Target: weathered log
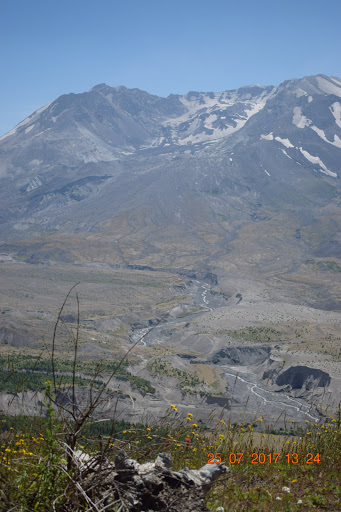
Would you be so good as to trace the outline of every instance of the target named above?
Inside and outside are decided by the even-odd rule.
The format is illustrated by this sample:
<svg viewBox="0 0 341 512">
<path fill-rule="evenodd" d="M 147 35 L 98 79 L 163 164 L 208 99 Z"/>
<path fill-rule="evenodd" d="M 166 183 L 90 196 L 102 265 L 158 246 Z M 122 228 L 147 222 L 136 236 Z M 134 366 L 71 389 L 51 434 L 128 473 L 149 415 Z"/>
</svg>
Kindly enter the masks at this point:
<svg viewBox="0 0 341 512">
<path fill-rule="evenodd" d="M 171 455 L 164 453 L 159 454 L 155 461 L 142 464 L 131 458 L 123 451 L 116 455 L 114 463 L 100 456 L 94 457 L 89 457 L 78 451 L 74 453 L 74 460 L 79 472 L 80 485 L 83 491 L 88 494 L 94 507 L 89 509 L 98 512 L 102 510 L 114 510 L 114 504 L 120 506 L 119 510 L 123 512 L 154 512 L 158 511 L 177 512 L 204 512 L 209 511 L 204 503 L 204 498 L 210 487 L 219 476 L 231 470 L 223 464 L 207 464 L 197 470 L 185 468 L 179 471 L 171 471 Z"/>
</svg>

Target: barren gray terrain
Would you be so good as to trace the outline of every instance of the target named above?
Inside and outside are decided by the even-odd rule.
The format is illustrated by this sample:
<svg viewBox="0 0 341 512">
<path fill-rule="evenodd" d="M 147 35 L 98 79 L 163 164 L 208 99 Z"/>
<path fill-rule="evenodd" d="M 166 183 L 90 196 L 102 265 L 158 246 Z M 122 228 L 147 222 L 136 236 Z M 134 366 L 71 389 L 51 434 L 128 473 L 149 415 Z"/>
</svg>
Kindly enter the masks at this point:
<svg viewBox="0 0 341 512">
<path fill-rule="evenodd" d="M 341 255 L 340 222 L 341 80 L 320 75 L 286 81 L 278 87 L 251 86 L 219 93 L 193 92 L 161 98 L 140 90 L 99 85 L 84 94 L 66 94 L 31 115 L 0 140 L 0 358 L 49 357 L 52 334 L 58 311 L 69 289 L 76 283 L 81 307 L 79 356 L 87 371 L 99 362 L 118 361 L 138 341 L 129 358 L 128 375 L 113 379 L 111 388 L 120 392 L 115 414 L 135 422 L 145 415 L 159 419 L 173 402 L 182 413 L 196 408 L 196 416 L 206 421 L 212 413 L 222 413 L 233 421 L 249 421 L 261 417 L 282 429 L 292 421 L 303 423 L 336 411 L 341 400 L 341 308 L 340 295 Z M 57 339 L 58 361 L 68 361 L 72 356 L 72 334 L 77 328 L 77 310 L 74 292 L 65 306 Z M 12 414 L 21 411 L 39 413 L 34 402 L 7 392 L 2 383 L 0 408 Z M 104 417 L 112 415 L 112 407 L 100 412 Z"/>
</svg>

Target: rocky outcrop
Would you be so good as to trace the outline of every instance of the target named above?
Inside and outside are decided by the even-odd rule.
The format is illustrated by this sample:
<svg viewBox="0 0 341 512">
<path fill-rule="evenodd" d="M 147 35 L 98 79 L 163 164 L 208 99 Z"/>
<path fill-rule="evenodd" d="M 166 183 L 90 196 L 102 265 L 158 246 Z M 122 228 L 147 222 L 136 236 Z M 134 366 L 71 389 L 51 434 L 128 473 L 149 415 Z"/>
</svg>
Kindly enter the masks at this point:
<svg viewBox="0 0 341 512">
<path fill-rule="evenodd" d="M 220 351 L 213 355 L 212 360 L 213 364 L 234 365 L 250 365 L 263 363 L 269 356 L 271 351 L 271 347 L 257 346 L 259 347 L 244 346 L 239 347 L 227 347 L 220 350 Z"/>
<path fill-rule="evenodd" d="M 205 403 L 211 405 L 218 405 L 218 406 L 226 409 L 230 409 L 231 407 L 231 399 L 226 397 L 220 396 L 207 396 L 206 399 Z"/>
<path fill-rule="evenodd" d="M 229 300 L 230 297 L 231 296 L 226 293 L 219 291 L 214 290 L 210 290 L 210 294 L 214 296 L 219 296 L 225 299 L 225 300 Z"/>
<path fill-rule="evenodd" d="M 24 347 L 29 345 L 32 343 L 33 339 L 23 332 L 9 328 L 5 327 L 0 327 L 0 345 L 9 345 L 15 347 Z"/>
<path fill-rule="evenodd" d="M 312 390 L 318 387 L 327 387 L 330 383 L 330 378 L 329 374 L 321 370 L 304 366 L 293 366 L 278 375 L 276 379 L 276 384 L 279 386 L 290 386 L 294 390 L 300 389 L 304 389 L 308 391 Z"/>
</svg>

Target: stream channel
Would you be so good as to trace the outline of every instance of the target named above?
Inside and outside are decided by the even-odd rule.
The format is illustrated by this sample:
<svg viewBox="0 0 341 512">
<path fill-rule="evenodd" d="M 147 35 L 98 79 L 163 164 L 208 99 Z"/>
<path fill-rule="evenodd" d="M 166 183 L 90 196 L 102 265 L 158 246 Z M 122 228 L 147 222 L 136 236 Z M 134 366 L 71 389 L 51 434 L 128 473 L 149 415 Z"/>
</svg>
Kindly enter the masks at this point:
<svg viewBox="0 0 341 512">
<path fill-rule="evenodd" d="M 322 417 L 316 408 L 303 399 L 293 398 L 283 392 L 277 392 L 268 390 L 257 377 L 252 366 L 223 365 L 218 363 L 214 365 L 222 369 L 223 379 L 227 382 L 229 391 L 226 396 L 232 396 L 232 412 L 250 418 L 250 410 L 255 415 L 269 419 L 272 423 L 279 418 L 278 425 L 292 425 L 291 420 L 298 424 L 303 424 L 307 420 L 311 422 L 318 422 Z M 192 318 L 205 311 L 210 311 L 220 307 L 226 307 L 228 303 L 227 296 L 212 294 L 210 283 L 192 280 L 184 292 L 193 298 L 193 309 L 201 309 L 201 311 L 184 317 L 188 323 Z M 144 346 L 167 343 L 167 338 L 162 332 L 165 328 L 179 323 L 179 318 L 168 317 L 158 325 L 134 331 L 130 338 L 131 343 L 135 343 L 138 339 L 144 337 L 139 343 Z"/>
</svg>

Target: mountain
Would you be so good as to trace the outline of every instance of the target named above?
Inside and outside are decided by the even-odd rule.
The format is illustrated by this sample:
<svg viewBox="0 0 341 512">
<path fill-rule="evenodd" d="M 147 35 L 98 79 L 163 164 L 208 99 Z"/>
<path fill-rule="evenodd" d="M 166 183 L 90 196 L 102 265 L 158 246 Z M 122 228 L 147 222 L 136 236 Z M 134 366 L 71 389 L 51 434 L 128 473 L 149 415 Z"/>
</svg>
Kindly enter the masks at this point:
<svg viewBox="0 0 341 512">
<path fill-rule="evenodd" d="M 177 268 L 192 267 L 222 269 L 238 262 L 247 266 L 278 270 L 312 257 L 341 257 L 339 190 L 341 145 L 341 79 L 319 75 L 286 81 L 277 87 L 256 85 L 219 93 L 190 92 L 184 96 L 174 95 L 162 98 L 140 90 L 101 84 L 82 94 L 66 94 L 38 110 L 0 138 L 0 213 L 2 250 L 31 261 L 45 261 L 53 257 L 65 261 L 92 261 Z"/>
<path fill-rule="evenodd" d="M 0 254 L 1 298 L 0 346 L 4 362 L 10 352 L 23 359 L 48 352 L 45 340 L 51 339 L 58 311 L 72 285 L 79 283 L 81 323 L 71 296 L 61 318 L 56 345 L 60 361 L 72 358 L 72 332 L 80 332 L 79 354 L 82 362 L 117 361 L 137 341 L 129 373 L 112 384 L 122 392 L 117 411 L 130 421 L 139 421 L 148 410 L 156 418 L 165 416 L 169 403 L 177 403 L 184 414 L 188 406 L 195 407 L 196 417 L 205 420 L 221 406 L 239 422 L 263 416 L 286 427 L 286 416 L 302 423 L 318 420 L 325 411 L 336 410 L 340 402 L 340 340 L 341 210 L 340 206 L 341 146 L 341 79 L 320 75 L 285 81 L 279 87 L 255 85 L 224 92 L 193 92 L 161 98 L 138 89 L 98 85 L 86 93 L 64 95 L 38 110 L 0 139 Z M 12 412 L 19 413 L 21 406 L 13 404 Z"/>
</svg>

